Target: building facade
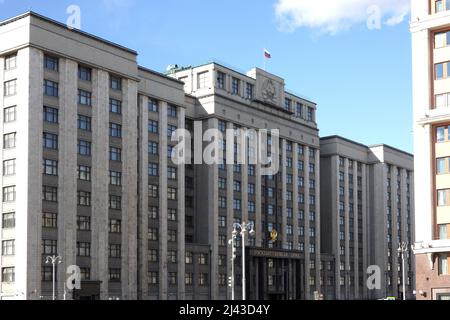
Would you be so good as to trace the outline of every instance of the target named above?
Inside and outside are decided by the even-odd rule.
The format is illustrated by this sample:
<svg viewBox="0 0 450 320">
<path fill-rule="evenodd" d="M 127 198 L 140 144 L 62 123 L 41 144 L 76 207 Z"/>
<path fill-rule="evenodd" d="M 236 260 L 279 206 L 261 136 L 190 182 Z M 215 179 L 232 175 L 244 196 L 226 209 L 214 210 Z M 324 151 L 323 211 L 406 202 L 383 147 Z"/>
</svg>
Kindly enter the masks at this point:
<svg viewBox="0 0 450 320">
<path fill-rule="evenodd" d="M 450 1 L 421 0 L 412 2 L 411 25 L 413 57 L 413 96 L 415 167 L 417 188 L 416 189 L 416 242 L 415 246 L 417 278 L 416 288 L 418 300 L 450 299 L 450 277 L 449 273 L 450 251 L 450 213 L 448 196 L 450 185 L 449 169 L 448 160 L 450 156 L 449 129 L 450 121 Z"/>
<path fill-rule="evenodd" d="M 322 252 L 334 255 L 336 268 L 334 277 L 335 281 L 336 299 L 381 299 L 389 296 L 402 297 L 402 261 L 398 253 L 399 244 L 406 242 L 409 248 L 414 241 L 413 163 L 413 156 L 404 152 L 385 145 L 373 146 L 369 147 L 338 136 L 321 138 L 321 216 Z M 414 288 L 414 259 L 410 250 L 406 255 L 405 267 L 406 297 L 412 300 Z M 381 271 L 381 289 L 369 290 L 367 284 L 369 266 L 378 266 Z"/>
<path fill-rule="evenodd" d="M 61 256 L 56 270 L 56 297 L 63 298 L 68 267 L 75 265 L 80 268 L 82 289 L 69 293 L 74 299 L 227 299 L 232 295 L 227 279 L 231 274 L 231 248 L 228 244 L 235 222 L 253 222 L 256 236 L 247 242 L 247 290 L 249 299 L 312 299 L 327 285 L 322 278 L 334 268 L 328 256 L 320 260 L 320 155 L 315 103 L 285 91 L 283 79 L 256 68 L 245 74 L 215 63 L 192 68 L 172 70 L 170 77 L 139 66 L 136 52 L 30 12 L 0 23 L 0 68 L 2 121 L 2 209 L 1 230 L 2 254 L 0 258 L 2 299 L 49 299 L 52 295 L 52 265 L 46 262 L 47 256 Z M 281 163 L 279 171 L 271 176 L 261 175 L 261 165 L 174 163 L 171 156 L 176 144 L 171 135 L 182 127 L 191 132 L 192 146 L 198 141 L 194 136 L 207 134 L 208 129 L 234 130 L 234 137 L 223 136 L 219 143 L 222 150 L 239 150 L 242 140 L 235 138 L 248 129 L 280 129 L 280 139 L 270 138 L 266 143 L 278 151 Z M 240 298 L 241 256 L 242 242 L 237 238 L 236 281 L 236 297 Z"/>
</svg>

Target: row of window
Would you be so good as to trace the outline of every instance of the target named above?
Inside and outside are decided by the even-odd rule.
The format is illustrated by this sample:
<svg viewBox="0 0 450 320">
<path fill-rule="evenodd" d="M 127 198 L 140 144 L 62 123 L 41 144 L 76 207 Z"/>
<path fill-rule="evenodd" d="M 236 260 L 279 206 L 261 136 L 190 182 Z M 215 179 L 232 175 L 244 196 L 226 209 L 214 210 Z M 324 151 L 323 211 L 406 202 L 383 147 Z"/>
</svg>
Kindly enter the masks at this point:
<svg viewBox="0 0 450 320">
<path fill-rule="evenodd" d="M 148 187 L 148 196 L 151 198 L 158 198 L 159 196 L 159 186 L 157 185 L 149 184 Z M 177 189 L 172 187 L 168 187 L 167 190 L 167 199 L 170 200 L 177 200 Z"/>
<path fill-rule="evenodd" d="M 285 104 L 284 108 L 288 111 L 293 112 L 295 117 L 297 118 L 304 119 L 311 122 L 315 121 L 314 118 L 314 108 L 312 107 L 307 106 L 306 109 L 306 115 L 304 111 L 305 109 L 305 105 L 299 102 L 296 102 L 294 107 L 294 103 L 291 99 L 287 98 L 285 100 Z"/>
<path fill-rule="evenodd" d="M 59 70 L 59 58 L 47 55 L 44 55 L 44 68 L 51 71 L 58 72 Z M 92 69 L 88 67 L 82 66 L 78 66 L 78 79 L 85 81 L 92 81 Z M 109 81 L 110 89 L 118 91 L 122 91 L 122 80 L 120 77 L 110 74 Z"/>
<path fill-rule="evenodd" d="M 159 273 L 155 271 L 150 271 L 148 274 L 148 281 L 150 285 L 157 285 L 159 282 Z M 199 286 L 204 286 L 208 285 L 209 277 L 208 273 L 199 273 L 197 282 Z M 177 272 L 168 272 L 168 285 L 177 285 Z M 193 273 L 185 273 L 185 285 L 193 285 L 193 281 L 194 277 Z M 219 278 L 218 278 L 220 287 L 226 285 L 226 274 L 219 274 Z"/>
<path fill-rule="evenodd" d="M 159 111 L 159 103 L 158 101 L 153 99 L 149 99 L 148 102 L 148 111 L 151 113 L 158 113 Z M 167 112 L 168 117 L 176 118 L 177 116 L 177 107 L 173 105 L 169 104 L 168 103 Z"/>
</svg>

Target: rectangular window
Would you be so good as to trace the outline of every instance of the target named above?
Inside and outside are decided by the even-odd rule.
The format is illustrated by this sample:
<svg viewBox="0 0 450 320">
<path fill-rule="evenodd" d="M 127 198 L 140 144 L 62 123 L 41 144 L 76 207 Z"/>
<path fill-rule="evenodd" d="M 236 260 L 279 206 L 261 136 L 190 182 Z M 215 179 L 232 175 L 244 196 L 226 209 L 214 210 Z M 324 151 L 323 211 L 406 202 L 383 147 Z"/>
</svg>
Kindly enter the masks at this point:
<svg viewBox="0 0 450 320">
<path fill-rule="evenodd" d="M 91 132 L 91 117 L 86 116 L 82 115 L 78 115 L 78 119 L 77 121 L 78 125 L 78 129 Z"/>
<path fill-rule="evenodd" d="M 81 206 L 91 206 L 91 194 L 90 192 L 82 191 L 78 191 L 77 193 L 78 205 Z"/>
<path fill-rule="evenodd" d="M 441 142 L 445 141 L 445 127 L 439 127 L 437 128 L 436 129 L 436 140 L 437 142 Z"/>
<path fill-rule="evenodd" d="M 148 144 L 148 151 L 149 155 L 158 155 L 159 144 L 158 143 L 153 141 L 149 141 Z"/>
<path fill-rule="evenodd" d="M 110 123 L 109 126 L 109 131 L 110 137 L 119 138 L 123 137 L 122 136 L 122 126 L 119 124 L 114 123 Z"/>
<path fill-rule="evenodd" d="M 119 244 L 110 244 L 109 247 L 109 257 L 112 258 L 120 258 L 121 256 L 121 245 Z"/>
<path fill-rule="evenodd" d="M 153 99 L 149 99 L 148 102 L 148 111 L 151 112 L 157 113 L 159 108 L 158 107 L 158 101 Z"/>
<path fill-rule="evenodd" d="M 176 180 L 177 178 L 177 168 L 175 167 L 168 167 L 167 170 L 167 175 L 168 179 L 172 180 Z"/>
<path fill-rule="evenodd" d="M 59 59 L 55 57 L 47 56 L 47 54 L 44 58 L 44 67 L 45 69 L 53 71 L 58 72 L 59 66 Z"/>
<path fill-rule="evenodd" d="M 119 186 L 121 186 L 121 176 L 122 178 L 121 172 L 111 171 L 109 172 L 110 184 L 110 185 Z"/>
<path fill-rule="evenodd" d="M 220 89 L 225 89 L 225 84 L 226 74 L 222 72 L 218 71 L 217 72 L 217 87 Z"/>
<path fill-rule="evenodd" d="M 45 122 L 52 123 L 58 123 L 58 109 L 50 107 L 44 106 L 43 111 L 43 117 Z"/>
<path fill-rule="evenodd" d="M 49 149 L 57 150 L 58 148 L 58 136 L 55 134 L 48 133 L 44 132 L 43 134 L 43 138 L 44 148 Z"/>
<path fill-rule="evenodd" d="M 121 196 L 114 195 L 110 195 L 109 198 L 109 207 L 110 209 L 119 210 L 121 209 Z"/>
<path fill-rule="evenodd" d="M 447 240 L 448 236 L 447 235 L 447 224 L 441 224 L 443 225 L 439 225 L 439 239 L 442 240 Z"/>
<path fill-rule="evenodd" d="M 448 261 L 448 257 L 447 254 L 440 254 L 439 257 L 439 275 L 449 275 Z"/>
<path fill-rule="evenodd" d="M 157 185 L 149 185 L 148 187 L 148 191 L 149 197 L 154 198 L 158 198 L 159 194 L 158 190 L 159 190 Z"/>
<path fill-rule="evenodd" d="M 168 125 L 167 128 L 167 133 L 168 137 L 172 137 L 173 133 L 177 130 L 177 127 L 173 125 Z"/>
<path fill-rule="evenodd" d="M 438 158 L 437 161 L 437 174 L 444 174 L 448 173 L 447 165 L 446 167 L 448 160 L 448 158 Z"/>
<path fill-rule="evenodd" d="M 120 282 L 121 280 L 121 269 L 117 268 L 110 268 L 109 271 L 109 281 L 112 282 Z"/>
<path fill-rule="evenodd" d="M 6 240 L 2 241 L 2 256 L 11 256 L 15 255 L 15 240 Z"/>
<path fill-rule="evenodd" d="M 121 149 L 116 147 L 110 147 L 109 153 L 109 157 L 110 161 L 116 161 L 120 162 L 121 160 Z"/>
<path fill-rule="evenodd" d="M 155 177 L 159 175 L 159 169 L 158 171 L 159 165 L 156 163 L 149 163 L 148 166 L 148 175 L 151 176 L 155 176 Z"/>
<path fill-rule="evenodd" d="M 17 92 L 17 80 L 12 80 L 4 83 L 4 96 L 11 96 L 16 94 Z"/>
<path fill-rule="evenodd" d="M 58 201 L 58 191 L 57 187 L 49 186 L 43 186 L 43 201 L 56 202 Z"/>
<path fill-rule="evenodd" d="M 439 94 L 435 96 L 435 108 L 441 108 L 450 107 L 450 93 L 445 93 L 443 94 Z"/>
<path fill-rule="evenodd" d="M 3 202 L 5 203 L 10 202 L 14 202 L 16 198 L 16 187 L 14 186 L 10 186 L 8 187 L 4 187 L 3 190 Z"/>
<path fill-rule="evenodd" d="M 43 174 L 48 175 L 58 176 L 58 161 L 55 160 L 45 159 L 43 161 Z"/>
<path fill-rule="evenodd" d="M 42 242 L 42 253 L 45 255 L 56 255 L 57 253 L 57 240 L 43 239 Z"/>
<path fill-rule="evenodd" d="M 89 81 L 89 83 L 92 79 L 92 71 L 91 69 L 87 67 L 79 66 L 78 69 L 78 78 L 81 80 L 85 81 Z"/>
<path fill-rule="evenodd" d="M 177 200 L 177 189 L 175 188 L 170 188 L 170 186 L 167 190 L 168 200 Z"/>
<path fill-rule="evenodd" d="M 290 111 L 292 107 L 292 100 L 287 98 L 285 100 L 285 104 L 284 106 L 285 110 Z"/>
<path fill-rule="evenodd" d="M 148 132 L 151 133 L 157 134 L 158 132 L 158 122 L 154 120 L 149 120 L 148 125 Z"/>
<path fill-rule="evenodd" d="M 91 92 L 79 89 L 78 92 L 78 104 L 87 106 L 91 106 L 92 104 L 92 96 Z"/>
<path fill-rule="evenodd" d="M 246 83 L 246 98 L 249 99 L 253 99 L 254 86 L 252 84 L 248 83 Z"/>
<path fill-rule="evenodd" d="M 121 78 L 116 76 L 110 75 L 110 87 L 112 90 L 121 91 L 122 89 L 122 80 Z"/>
<path fill-rule="evenodd" d="M 79 165 L 78 168 L 78 179 L 84 181 L 91 181 L 91 167 L 83 165 Z"/>
<path fill-rule="evenodd" d="M 171 117 L 176 118 L 177 116 L 177 107 L 172 105 L 168 105 L 168 107 L 167 112 L 169 117 Z"/>
<path fill-rule="evenodd" d="M 4 123 L 8 123 L 16 121 L 16 114 L 17 116 L 16 108 L 17 110 L 16 106 L 11 106 L 13 107 L 8 107 L 4 109 Z"/>
<path fill-rule="evenodd" d="M 90 257 L 91 255 L 91 244 L 88 242 L 77 242 L 77 256 L 82 257 Z"/>
<path fill-rule="evenodd" d="M 3 283 L 14 283 L 15 281 L 15 267 L 4 267 L 6 268 L 2 268 L 2 279 L 1 279 Z"/>
<path fill-rule="evenodd" d="M 450 203 L 449 199 L 450 195 L 450 189 L 443 189 L 437 191 L 438 197 L 438 206 L 448 206 Z"/>
<path fill-rule="evenodd" d="M 16 228 L 15 227 L 15 212 L 9 212 L 7 213 L 3 213 L 2 216 L 2 229 Z"/>
<path fill-rule="evenodd" d="M 10 160 L 5 160 L 3 163 L 3 174 L 4 176 L 8 176 L 15 175 L 16 171 L 16 159 L 12 159 Z"/>
<path fill-rule="evenodd" d="M 122 102 L 118 100 L 114 99 L 110 99 L 110 111 L 111 113 L 120 114 L 122 113 Z"/>
<path fill-rule="evenodd" d="M 208 73 L 207 71 L 205 72 L 198 73 L 197 78 L 197 88 L 200 89 L 207 88 L 208 82 Z"/>
<path fill-rule="evenodd" d="M 42 227 L 46 228 L 50 228 L 54 229 L 57 228 L 57 214 L 55 213 L 43 213 L 42 216 Z"/>
<path fill-rule="evenodd" d="M 84 156 L 91 156 L 91 142 L 82 140 L 79 140 L 78 143 L 78 154 Z"/>
<path fill-rule="evenodd" d="M 307 120 L 312 122 L 313 120 L 314 122 L 314 109 L 310 107 L 308 107 L 307 110 Z"/>
<path fill-rule="evenodd" d="M 14 69 L 17 67 L 17 53 L 16 53 L 9 55 L 5 57 L 5 65 L 4 63 L 5 70 L 9 70 Z"/>
<path fill-rule="evenodd" d="M 232 80 L 232 94 L 237 95 L 239 95 L 240 87 L 240 80 L 237 78 L 233 77 Z"/>
<path fill-rule="evenodd" d="M 55 82 L 48 80 L 44 80 L 44 93 L 46 96 L 57 97 L 59 96 L 59 84 L 56 82 Z"/>
</svg>

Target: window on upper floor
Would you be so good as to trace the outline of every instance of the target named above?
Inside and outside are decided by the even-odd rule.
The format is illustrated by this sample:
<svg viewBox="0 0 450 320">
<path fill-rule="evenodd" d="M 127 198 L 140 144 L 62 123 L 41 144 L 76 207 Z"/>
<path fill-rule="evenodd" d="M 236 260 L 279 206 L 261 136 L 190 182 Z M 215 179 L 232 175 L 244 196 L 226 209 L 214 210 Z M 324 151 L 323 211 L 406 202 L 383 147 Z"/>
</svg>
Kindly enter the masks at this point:
<svg viewBox="0 0 450 320">
<path fill-rule="evenodd" d="M 201 89 L 209 87 L 208 86 L 208 80 L 209 72 L 207 71 L 203 72 L 201 72 L 197 74 L 197 89 Z"/>
<path fill-rule="evenodd" d="M 58 109 L 46 106 L 44 106 L 43 111 L 43 113 L 44 121 L 50 123 L 58 123 Z"/>
<path fill-rule="evenodd" d="M 17 67 L 17 53 L 13 53 L 15 54 L 11 54 L 5 57 L 4 64 L 4 66 L 5 70 L 9 70 L 14 69 Z"/>
<path fill-rule="evenodd" d="M 302 104 L 299 102 L 296 103 L 295 112 L 295 117 L 299 118 L 303 118 L 303 104 Z"/>
<path fill-rule="evenodd" d="M 285 107 L 284 105 L 285 110 L 290 111 L 291 111 L 292 105 L 292 100 L 287 98 L 285 100 Z"/>
<path fill-rule="evenodd" d="M 232 94 L 237 95 L 239 95 L 240 87 L 240 80 L 237 78 L 233 77 L 232 80 Z"/>
<path fill-rule="evenodd" d="M 80 80 L 87 81 L 91 81 L 92 77 L 92 71 L 91 69 L 87 67 L 79 66 L 78 69 L 78 77 Z"/>
<path fill-rule="evenodd" d="M 450 31 L 446 31 L 442 32 L 439 32 L 434 34 L 434 48 L 437 49 L 445 47 L 450 46 Z"/>
<path fill-rule="evenodd" d="M 309 121 L 313 122 L 314 120 L 314 109 L 312 107 L 308 107 L 307 110 L 307 121 Z"/>
<path fill-rule="evenodd" d="M 110 75 L 110 87 L 112 90 L 121 91 L 122 89 L 122 78 L 118 77 L 119 76 Z"/>
<path fill-rule="evenodd" d="M 444 63 L 439 63 L 435 64 L 435 80 L 439 80 L 446 79 L 450 77 L 450 62 L 442 62 Z"/>
<path fill-rule="evenodd" d="M 217 71 L 217 88 L 221 89 L 225 89 L 226 74 L 220 71 Z"/>
<path fill-rule="evenodd" d="M 120 114 L 122 113 L 122 102 L 119 100 L 114 99 L 110 99 L 110 111 L 111 113 Z"/>
<path fill-rule="evenodd" d="M 17 92 L 17 80 L 13 79 L 15 80 L 8 81 L 4 83 L 4 95 L 5 97 L 15 95 Z"/>
<path fill-rule="evenodd" d="M 246 99 L 253 99 L 254 92 L 254 88 L 253 84 L 247 83 L 246 84 Z"/>
<path fill-rule="evenodd" d="M 450 107 L 450 92 L 448 93 L 439 94 L 435 95 L 435 108 L 439 108 Z"/>
<path fill-rule="evenodd" d="M 12 106 L 4 109 L 4 115 L 3 113 L 4 118 L 3 119 L 4 123 L 14 122 L 16 120 L 17 114 L 17 108 L 16 106 Z"/>
<path fill-rule="evenodd" d="M 45 69 L 58 72 L 59 68 L 59 60 L 58 58 L 46 55 L 45 54 L 44 61 L 44 67 Z"/>
<path fill-rule="evenodd" d="M 59 84 L 56 82 L 48 80 L 44 80 L 44 95 L 54 97 L 58 97 L 59 95 Z"/>
</svg>

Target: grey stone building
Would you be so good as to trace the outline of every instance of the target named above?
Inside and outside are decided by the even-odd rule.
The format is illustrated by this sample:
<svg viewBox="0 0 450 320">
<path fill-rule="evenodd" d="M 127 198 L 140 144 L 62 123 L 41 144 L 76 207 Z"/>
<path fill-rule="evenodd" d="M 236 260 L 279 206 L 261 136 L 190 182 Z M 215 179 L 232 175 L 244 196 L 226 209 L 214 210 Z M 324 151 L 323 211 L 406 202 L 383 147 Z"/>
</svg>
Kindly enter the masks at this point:
<svg viewBox="0 0 450 320">
<path fill-rule="evenodd" d="M 231 269 L 231 248 L 228 244 L 234 222 L 253 222 L 257 236 L 248 240 L 248 290 L 250 298 L 311 299 L 321 286 L 319 173 L 319 142 L 314 103 L 285 91 L 283 79 L 257 68 L 244 74 L 214 63 L 193 68 L 177 69 L 167 76 L 139 66 L 136 52 L 31 12 L 0 22 L 0 98 L 2 134 L 2 186 L 3 194 L 1 227 L 2 251 L 0 262 L 2 272 L 1 299 L 46 299 L 52 296 L 52 265 L 46 263 L 46 256 L 60 256 L 56 277 L 56 296 L 63 299 L 68 266 L 80 266 L 82 289 L 70 293 L 71 299 L 226 299 L 231 296 L 227 282 Z M 185 128 L 193 132 L 200 122 L 200 135 L 210 128 L 239 130 L 264 128 L 280 130 L 280 171 L 274 176 L 262 176 L 258 165 L 238 165 L 174 164 L 170 156 L 176 143 L 170 138 L 176 129 Z M 240 253 L 236 260 L 236 297 L 240 298 Z M 270 240 L 270 232 L 277 230 L 278 237 Z"/>
<path fill-rule="evenodd" d="M 390 296 L 401 297 L 402 285 L 402 263 L 397 251 L 400 242 L 407 242 L 409 248 L 414 242 L 414 195 L 413 190 L 414 180 L 412 155 L 386 145 L 367 146 L 338 136 L 321 138 L 321 206 L 322 252 L 333 254 L 336 263 L 335 276 L 336 299 L 378 299 Z M 413 298 L 414 284 L 414 257 L 409 250 L 405 265 L 407 298 Z M 368 290 L 366 283 L 367 277 L 367 268 L 372 265 L 380 266 L 381 272 L 381 290 Z"/>
</svg>

